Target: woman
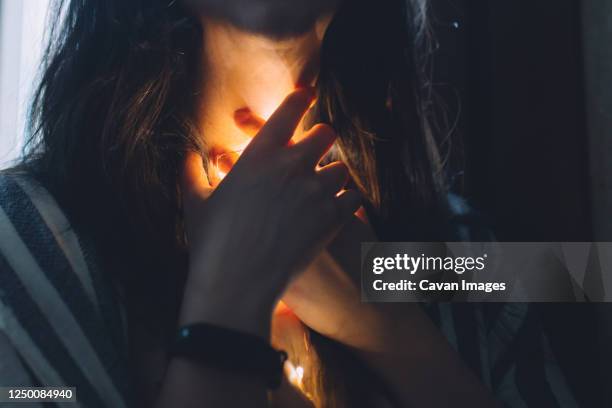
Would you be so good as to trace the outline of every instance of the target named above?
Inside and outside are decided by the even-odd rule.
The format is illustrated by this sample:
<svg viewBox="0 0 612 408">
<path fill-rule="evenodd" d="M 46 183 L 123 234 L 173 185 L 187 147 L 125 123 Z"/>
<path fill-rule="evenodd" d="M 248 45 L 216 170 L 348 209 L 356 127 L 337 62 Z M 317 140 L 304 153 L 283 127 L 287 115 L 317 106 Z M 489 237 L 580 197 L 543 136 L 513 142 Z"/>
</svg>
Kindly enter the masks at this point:
<svg viewBox="0 0 612 408">
<path fill-rule="evenodd" d="M 423 58 L 427 53 L 424 4 L 420 1 L 348 1 L 204 0 L 178 1 L 72 0 L 58 3 L 42 79 L 32 109 L 33 134 L 24 164 L 2 176 L 2 220 L 7 226 L 1 240 L 4 318 L 2 348 L 10 358 L 2 378 L 5 382 L 77 386 L 79 401 L 86 406 L 165 406 L 258 407 L 272 403 L 280 407 L 439 406 L 495 406 L 500 402 L 547 405 L 558 400 L 546 374 L 555 370 L 542 357 L 536 322 L 521 305 L 484 313 L 479 307 L 420 306 L 415 304 L 387 307 L 360 303 L 355 276 L 360 242 L 375 240 L 458 240 L 442 176 L 441 159 L 429 125 L 429 91 Z M 175 351 L 175 333 L 195 323 L 244 339 L 261 339 L 288 350 L 295 369 L 290 379 L 300 391 L 286 383 L 268 396 L 263 378 L 196 361 L 191 352 Z M 541 359 L 526 358 L 510 346 L 519 340 Z M 202 344 L 202 349 L 220 347 L 224 344 Z M 281 296 L 286 307 L 275 306 Z M 526 374 L 514 382 L 515 372 Z"/>
</svg>

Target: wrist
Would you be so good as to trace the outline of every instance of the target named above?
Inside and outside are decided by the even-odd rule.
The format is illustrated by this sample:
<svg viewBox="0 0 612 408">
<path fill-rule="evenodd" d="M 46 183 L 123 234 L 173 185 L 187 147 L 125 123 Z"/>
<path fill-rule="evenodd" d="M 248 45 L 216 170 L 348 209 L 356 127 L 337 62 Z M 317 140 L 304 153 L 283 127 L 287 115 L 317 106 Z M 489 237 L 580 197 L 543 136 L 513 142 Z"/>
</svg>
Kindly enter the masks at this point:
<svg viewBox="0 0 612 408">
<path fill-rule="evenodd" d="M 344 324 L 345 328 L 342 332 L 337 334 L 337 341 L 354 349 L 370 352 L 379 352 L 388 351 L 389 342 L 393 341 L 393 337 L 395 330 L 395 326 L 389 317 L 374 306 L 365 304 L 358 313 L 359 319 L 352 318 L 353 324 Z"/>
<path fill-rule="evenodd" d="M 250 377 L 255 380 L 263 380 L 269 388 L 274 389 L 280 385 L 283 372 L 283 366 L 287 356 L 286 352 L 274 349 L 268 341 L 258 336 L 208 323 L 196 323 L 188 325 L 181 326 L 169 351 L 171 357 L 184 358 L 221 371 L 229 371 Z"/>
<path fill-rule="evenodd" d="M 270 333 L 272 307 L 267 307 L 265 303 L 252 296 L 243 293 L 237 294 L 233 292 L 221 290 L 222 288 L 208 289 L 195 285 L 188 280 L 185 289 L 179 317 L 179 325 L 184 325 L 196 323 L 208 323 L 240 331 L 258 336 L 269 341 Z"/>
</svg>

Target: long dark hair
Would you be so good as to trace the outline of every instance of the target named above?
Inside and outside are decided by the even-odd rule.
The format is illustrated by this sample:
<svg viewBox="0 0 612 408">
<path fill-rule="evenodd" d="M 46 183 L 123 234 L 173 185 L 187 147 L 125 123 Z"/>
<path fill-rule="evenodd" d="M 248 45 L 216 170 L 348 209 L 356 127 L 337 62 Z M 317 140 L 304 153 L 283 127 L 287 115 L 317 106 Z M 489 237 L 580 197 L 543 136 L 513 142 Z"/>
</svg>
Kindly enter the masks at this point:
<svg viewBox="0 0 612 408">
<path fill-rule="evenodd" d="M 205 140 L 197 132 L 196 108 L 201 75 L 202 29 L 199 22 L 175 0 L 56 0 L 41 78 L 31 109 L 30 133 L 23 165 L 41 180 L 64 208 L 76 229 L 92 239 L 109 271 L 124 285 L 130 299 L 157 299 L 153 304 L 172 321 L 178 301 L 167 293 L 171 287 L 178 298 L 187 262 L 186 245 L 182 223 L 179 176 L 185 151 L 194 150 L 207 155 Z M 368 214 L 382 240 L 395 240 L 428 236 L 445 210 L 441 157 L 429 124 L 431 85 L 426 74 L 429 49 L 425 0 L 389 0 L 373 3 L 369 0 L 343 1 L 323 40 L 315 120 L 329 123 L 340 133 L 336 152 L 348 164 L 355 183 L 365 196 Z M 331 343 L 319 340 L 320 355 L 327 355 Z M 326 373 L 333 373 L 333 360 Z"/>
</svg>

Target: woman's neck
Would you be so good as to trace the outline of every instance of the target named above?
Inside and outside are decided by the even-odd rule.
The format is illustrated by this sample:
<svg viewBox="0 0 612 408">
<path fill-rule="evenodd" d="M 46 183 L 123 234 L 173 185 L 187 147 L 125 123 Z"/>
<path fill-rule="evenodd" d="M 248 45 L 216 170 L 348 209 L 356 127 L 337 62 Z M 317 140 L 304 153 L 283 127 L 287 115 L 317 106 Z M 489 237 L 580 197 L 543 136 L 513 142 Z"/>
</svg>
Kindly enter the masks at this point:
<svg viewBox="0 0 612 408">
<path fill-rule="evenodd" d="M 199 114 L 200 129 L 210 150 L 221 151 L 239 151 L 247 144 L 252 136 L 237 127 L 234 118 L 237 111 L 246 112 L 262 120 L 267 119 L 284 98 L 288 94 L 298 86 L 313 84 L 318 73 L 319 53 L 324 33 L 331 20 L 331 15 L 321 16 L 313 28 L 297 37 L 281 39 L 272 39 L 240 30 L 230 24 L 207 18 L 203 19 L 203 30 L 204 34 L 202 67 L 203 72 Z"/>
</svg>

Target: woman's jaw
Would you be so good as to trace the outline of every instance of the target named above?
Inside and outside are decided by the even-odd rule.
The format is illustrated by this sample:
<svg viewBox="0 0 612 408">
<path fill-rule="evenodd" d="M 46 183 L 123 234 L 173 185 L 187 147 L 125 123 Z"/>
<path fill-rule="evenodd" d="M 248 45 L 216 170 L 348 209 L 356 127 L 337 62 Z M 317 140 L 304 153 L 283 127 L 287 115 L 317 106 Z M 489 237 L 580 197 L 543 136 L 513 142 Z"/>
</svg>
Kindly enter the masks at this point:
<svg viewBox="0 0 612 408">
<path fill-rule="evenodd" d="M 295 37 L 309 30 L 322 15 L 328 14 L 338 7 L 340 0 L 182 0 L 182 2 L 198 15 L 203 15 L 228 22 L 242 30 L 274 38 L 280 38 Z"/>
</svg>

